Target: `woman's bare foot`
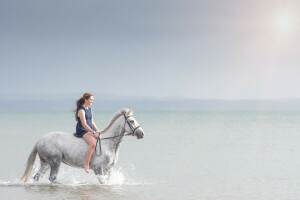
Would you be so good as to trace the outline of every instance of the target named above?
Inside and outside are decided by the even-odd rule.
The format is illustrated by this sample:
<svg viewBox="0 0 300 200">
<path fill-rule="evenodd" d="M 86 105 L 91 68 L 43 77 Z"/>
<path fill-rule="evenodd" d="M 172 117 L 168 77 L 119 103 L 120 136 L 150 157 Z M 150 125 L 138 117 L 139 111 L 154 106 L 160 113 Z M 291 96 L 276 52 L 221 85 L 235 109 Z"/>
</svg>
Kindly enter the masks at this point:
<svg viewBox="0 0 300 200">
<path fill-rule="evenodd" d="M 86 166 L 84 167 L 86 172 L 89 173 L 90 173 L 89 166 Z"/>
</svg>

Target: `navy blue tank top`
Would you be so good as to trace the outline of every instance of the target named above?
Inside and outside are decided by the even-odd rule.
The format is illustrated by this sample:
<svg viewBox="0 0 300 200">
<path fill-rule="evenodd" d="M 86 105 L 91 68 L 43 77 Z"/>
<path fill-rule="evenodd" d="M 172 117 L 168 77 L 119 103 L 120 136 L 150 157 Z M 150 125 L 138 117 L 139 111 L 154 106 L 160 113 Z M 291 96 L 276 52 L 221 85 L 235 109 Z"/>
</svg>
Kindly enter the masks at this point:
<svg viewBox="0 0 300 200">
<path fill-rule="evenodd" d="M 80 119 L 78 116 L 76 116 L 77 118 L 76 133 L 75 131 L 74 136 L 78 137 L 82 137 L 85 133 L 90 132 L 84 128 Z M 89 106 L 86 110 L 84 107 L 82 107 L 78 110 L 83 109 L 85 112 L 85 117 L 87 125 L 94 131 L 95 131 L 95 130 L 91 123 L 92 115 L 92 111 L 90 107 Z"/>
</svg>

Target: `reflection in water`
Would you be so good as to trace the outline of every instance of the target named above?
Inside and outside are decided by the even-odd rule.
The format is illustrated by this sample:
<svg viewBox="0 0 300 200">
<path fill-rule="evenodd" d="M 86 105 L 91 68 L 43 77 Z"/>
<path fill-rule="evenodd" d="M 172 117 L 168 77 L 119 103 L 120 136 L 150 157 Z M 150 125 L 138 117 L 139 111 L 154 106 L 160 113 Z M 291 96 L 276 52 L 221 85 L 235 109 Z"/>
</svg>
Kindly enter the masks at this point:
<svg viewBox="0 0 300 200">
<path fill-rule="evenodd" d="M 59 199 L 75 199 L 79 198 L 85 200 L 90 200 L 102 198 L 109 198 L 111 199 L 112 197 L 117 199 L 125 196 L 126 187 L 124 186 L 107 186 L 99 185 L 79 186 L 75 186 L 47 185 L 30 185 L 32 186 L 28 186 L 24 187 L 25 191 L 30 194 L 33 198 L 38 197 L 35 199 L 41 199 L 41 197 L 48 198 L 52 197 Z"/>
</svg>

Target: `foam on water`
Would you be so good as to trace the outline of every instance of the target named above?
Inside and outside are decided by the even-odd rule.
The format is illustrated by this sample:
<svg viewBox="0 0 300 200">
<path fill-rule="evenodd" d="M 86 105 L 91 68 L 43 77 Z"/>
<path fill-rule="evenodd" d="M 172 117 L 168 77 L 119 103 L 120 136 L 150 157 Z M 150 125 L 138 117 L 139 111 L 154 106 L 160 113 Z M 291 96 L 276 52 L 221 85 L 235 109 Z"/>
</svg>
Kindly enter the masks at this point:
<svg viewBox="0 0 300 200">
<path fill-rule="evenodd" d="M 98 180 L 96 176 L 93 172 L 93 169 L 89 174 L 83 169 L 75 168 L 62 164 L 58 173 L 57 178 L 60 186 L 91 186 L 100 185 Z M 105 177 L 105 181 L 104 185 L 143 185 L 142 181 L 136 181 L 136 178 L 134 174 L 134 166 L 130 164 L 124 166 L 115 168 L 112 169 L 110 177 Z M 49 169 L 46 174 L 37 182 L 33 180 L 33 176 L 38 172 L 40 164 L 38 158 L 34 165 L 32 170 L 31 175 L 27 183 L 21 182 L 19 178 L 15 178 L 14 180 L 0 180 L 0 186 L 46 186 L 53 185 L 48 179 L 50 173 Z"/>
</svg>

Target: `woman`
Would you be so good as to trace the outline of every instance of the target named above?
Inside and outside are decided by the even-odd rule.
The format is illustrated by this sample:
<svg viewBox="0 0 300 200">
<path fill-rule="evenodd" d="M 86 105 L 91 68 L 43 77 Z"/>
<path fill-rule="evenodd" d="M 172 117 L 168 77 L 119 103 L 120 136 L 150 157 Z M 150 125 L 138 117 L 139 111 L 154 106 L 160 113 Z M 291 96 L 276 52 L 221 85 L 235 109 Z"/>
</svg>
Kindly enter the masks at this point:
<svg viewBox="0 0 300 200">
<path fill-rule="evenodd" d="M 89 147 L 86 154 L 86 158 L 84 167 L 86 172 L 89 173 L 89 165 L 90 159 L 92 155 L 96 145 L 96 139 L 99 135 L 98 134 L 98 129 L 94 121 L 92 116 L 92 112 L 90 106 L 92 105 L 93 101 L 93 94 L 91 93 L 85 93 L 81 98 L 77 100 L 77 107 L 75 111 L 76 112 L 75 117 L 77 121 L 76 129 L 76 133 L 74 133 L 74 136 L 79 137 L 83 137 L 84 140 L 88 143 Z"/>
</svg>

